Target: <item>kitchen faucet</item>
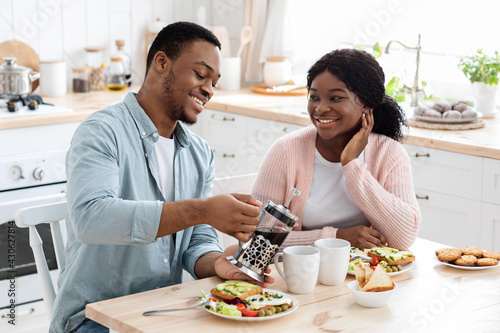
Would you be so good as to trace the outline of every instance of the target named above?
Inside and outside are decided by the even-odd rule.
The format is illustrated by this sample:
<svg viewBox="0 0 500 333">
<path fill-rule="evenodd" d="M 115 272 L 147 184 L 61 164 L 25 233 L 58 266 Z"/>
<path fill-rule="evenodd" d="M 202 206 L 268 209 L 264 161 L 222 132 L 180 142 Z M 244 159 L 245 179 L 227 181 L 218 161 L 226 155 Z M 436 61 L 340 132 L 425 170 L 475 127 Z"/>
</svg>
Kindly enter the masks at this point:
<svg viewBox="0 0 500 333">
<path fill-rule="evenodd" d="M 416 47 L 410 47 L 400 42 L 395 40 L 391 40 L 387 45 L 385 49 L 385 53 L 388 54 L 390 53 L 389 50 L 392 43 L 397 43 L 401 45 L 407 49 L 414 49 L 417 51 L 416 60 L 416 68 L 414 80 L 413 85 L 411 88 L 404 84 L 403 91 L 410 92 L 411 98 L 411 106 L 417 106 L 419 101 L 419 94 L 424 90 L 419 88 L 419 81 L 418 76 L 419 72 L 420 56 L 421 47 L 420 40 L 421 35 L 419 33 L 418 38 L 418 42 Z"/>
</svg>

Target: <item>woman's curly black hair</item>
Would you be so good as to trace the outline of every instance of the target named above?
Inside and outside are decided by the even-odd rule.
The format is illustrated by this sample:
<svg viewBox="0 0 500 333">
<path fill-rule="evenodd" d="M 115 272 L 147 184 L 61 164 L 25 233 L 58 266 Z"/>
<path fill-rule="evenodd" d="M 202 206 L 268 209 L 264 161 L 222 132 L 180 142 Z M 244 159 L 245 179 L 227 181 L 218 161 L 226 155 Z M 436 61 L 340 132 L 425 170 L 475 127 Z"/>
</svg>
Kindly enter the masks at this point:
<svg viewBox="0 0 500 333">
<path fill-rule="evenodd" d="M 407 127 L 407 123 L 404 111 L 394 99 L 385 93 L 385 75 L 377 60 L 371 55 L 364 51 L 353 49 L 339 49 L 330 52 L 321 57 L 308 71 L 307 82 L 307 88 L 310 89 L 312 82 L 316 76 L 326 71 L 338 77 L 347 87 L 351 91 L 368 107 L 373 109 L 374 121 L 372 132 L 387 136 L 397 141 L 403 140 L 403 127 Z"/>
</svg>

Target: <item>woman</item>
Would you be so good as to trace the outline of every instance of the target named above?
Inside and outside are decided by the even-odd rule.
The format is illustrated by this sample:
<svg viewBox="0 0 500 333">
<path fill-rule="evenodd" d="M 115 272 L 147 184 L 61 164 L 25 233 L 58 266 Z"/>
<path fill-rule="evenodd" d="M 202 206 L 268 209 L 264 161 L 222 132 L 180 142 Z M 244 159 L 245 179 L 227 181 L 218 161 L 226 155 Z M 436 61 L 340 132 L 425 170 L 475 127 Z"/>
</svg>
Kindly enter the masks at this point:
<svg viewBox="0 0 500 333">
<path fill-rule="evenodd" d="M 279 139 L 268 152 L 260 170 L 252 192 L 255 197 L 265 203 L 269 199 L 276 203 L 284 204 L 290 196 L 289 188 L 294 187 L 302 192 L 302 196 L 293 198 L 288 208 L 300 218 L 300 222 L 286 239 L 284 246 L 297 245 L 312 245 L 316 239 L 335 237 L 347 240 L 354 246 L 372 247 L 385 245 L 400 249 L 407 249 L 414 241 L 420 225 L 421 216 L 414 192 L 409 158 L 399 141 L 403 139 L 402 126 L 406 126 L 405 114 L 394 99 L 385 94 L 383 70 L 375 59 L 366 52 L 352 49 L 340 49 L 326 54 L 310 68 L 307 79 L 308 97 L 308 112 L 313 125 L 289 134 Z"/>
</svg>

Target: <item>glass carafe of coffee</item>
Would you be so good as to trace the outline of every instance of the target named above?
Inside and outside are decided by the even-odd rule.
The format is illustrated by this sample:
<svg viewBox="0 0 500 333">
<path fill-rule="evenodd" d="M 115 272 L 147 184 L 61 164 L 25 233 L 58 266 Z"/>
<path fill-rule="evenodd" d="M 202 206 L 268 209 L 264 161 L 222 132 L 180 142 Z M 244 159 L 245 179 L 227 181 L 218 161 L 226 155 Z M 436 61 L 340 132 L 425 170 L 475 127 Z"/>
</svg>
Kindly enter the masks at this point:
<svg viewBox="0 0 500 333">
<path fill-rule="evenodd" d="M 285 206 L 276 204 L 269 200 L 263 209 L 259 217 L 260 221 L 255 232 L 251 235 L 249 240 L 245 243 L 240 242 L 240 246 L 234 255 L 226 257 L 228 261 L 243 272 L 258 281 L 264 282 L 264 273 L 267 268 L 273 261 L 274 257 L 290 232 L 299 220 L 299 218 L 291 213 L 287 207 L 293 197 L 302 193 L 292 187 L 292 195 Z"/>
</svg>

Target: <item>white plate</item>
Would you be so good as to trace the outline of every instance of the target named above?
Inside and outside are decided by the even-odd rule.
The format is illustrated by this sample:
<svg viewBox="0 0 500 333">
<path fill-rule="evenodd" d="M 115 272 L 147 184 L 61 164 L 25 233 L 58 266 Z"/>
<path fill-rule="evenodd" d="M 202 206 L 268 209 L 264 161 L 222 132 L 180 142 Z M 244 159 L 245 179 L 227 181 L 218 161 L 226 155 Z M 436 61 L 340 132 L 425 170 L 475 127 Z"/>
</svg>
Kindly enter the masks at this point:
<svg viewBox="0 0 500 333">
<path fill-rule="evenodd" d="M 392 276 L 401 274 L 406 272 L 413 268 L 415 262 L 413 260 L 412 262 L 405 264 L 401 264 L 402 270 L 400 271 L 388 273 L 389 276 Z M 355 275 L 355 272 L 353 271 L 349 271 L 348 269 L 348 274 L 353 275 Z"/>
<path fill-rule="evenodd" d="M 478 117 L 474 118 L 438 118 L 413 115 L 417 121 L 418 120 L 435 123 L 446 123 L 450 124 L 465 123 L 473 122 L 482 118 L 482 116 L 483 116 L 481 112 L 477 112 Z"/>
<path fill-rule="evenodd" d="M 438 259 L 437 256 L 434 256 L 435 261 L 446 266 L 452 267 L 457 269 L 466 270 L 482 270 L 487 269 L 500 267 L 500 263 L 494 266 L 475 266 L 477 265 L 463 266 L 457 265 L 446 262 L 443 262 Z"/>
<path fill-rule="evenodd" d="M 263 292 L 277 293 L 278 294 L 289 297 L 293 302 L 293 306 L 286 311 L 275 314 L 271 316 L 261 317 L 243 317 L 230 316 L 217 313 L 204 308 L 204 310 L 214 315 L 227 319 L 239 321 L 248 321 L 252 322 L 257 321 L 263 321 L 275 319 L 283 317 L 291 313 L 297 309 L 300 303 L 293 297 L 283 292 L 270 289 L 264 289 Z M 216 296 L 214 296 L 211 294 L 206 295 L 210 298 L 219 298 Z"/>
</svg>

